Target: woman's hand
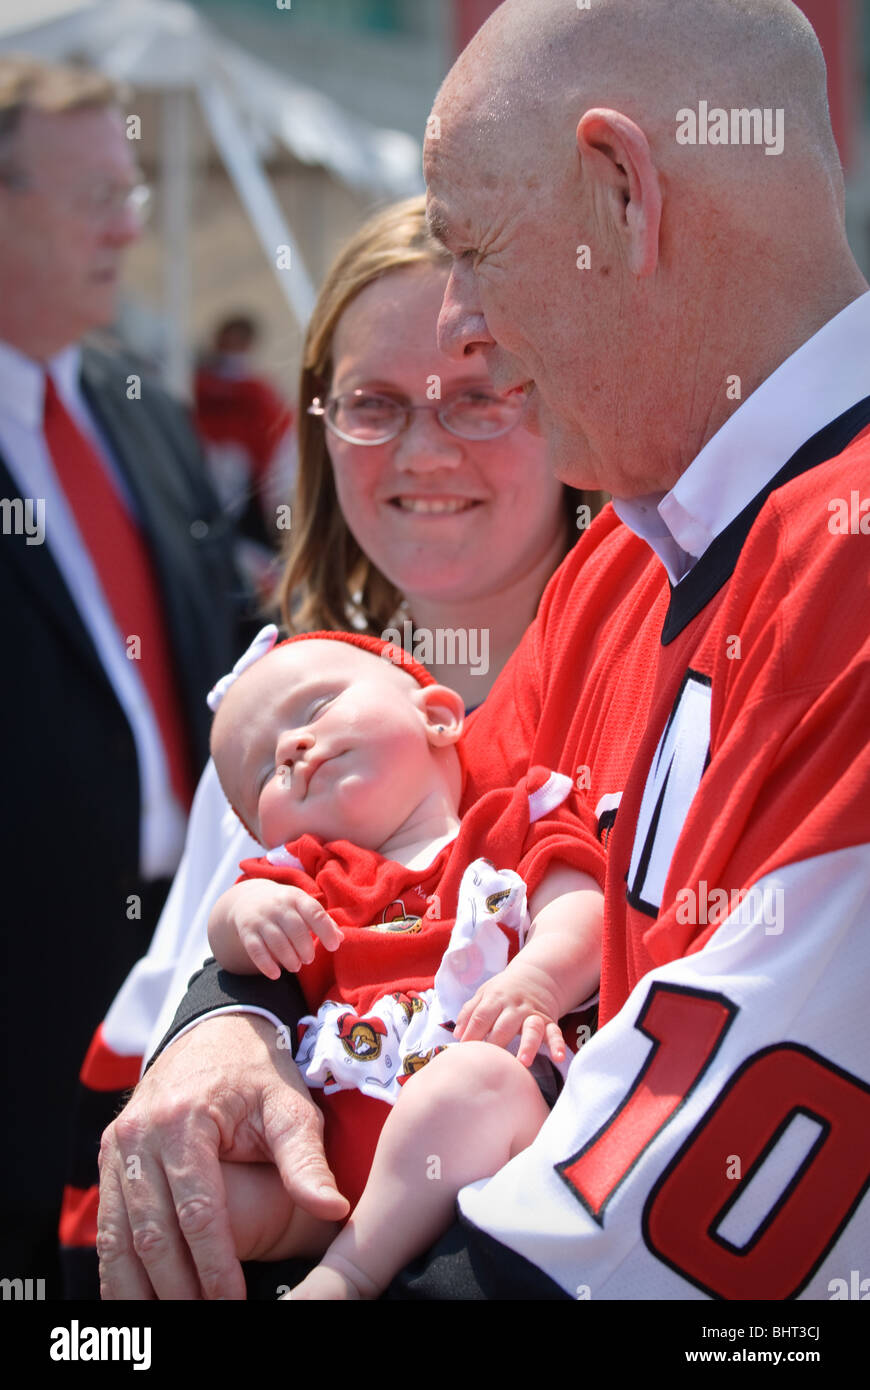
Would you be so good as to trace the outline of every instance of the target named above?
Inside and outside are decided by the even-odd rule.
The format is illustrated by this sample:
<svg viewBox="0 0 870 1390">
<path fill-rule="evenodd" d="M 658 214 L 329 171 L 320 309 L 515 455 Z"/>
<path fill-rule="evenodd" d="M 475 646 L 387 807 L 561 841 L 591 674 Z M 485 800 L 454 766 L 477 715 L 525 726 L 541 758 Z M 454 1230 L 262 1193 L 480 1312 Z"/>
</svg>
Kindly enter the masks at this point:
<svg viewBox="0 0 870 1390">
<path fill-rule="evenodd" d="M 146 1074 L 124 1111 L 104 1133 L 100 1156 L 101 1181 L 98 1238 L 103 1299 L 244 1299 L 245 1287 L 230 1228 L 220 1160 L 254 1162 L 270 1159 L 279 1171 L 286 1190 L 297 1206 L 324 1220 L 341 1220 L 349 1207 L 336 1188 L 322 1149 L 322 1118 L 287 1051 L 279 1047 L 274 1026 L 259 1016 L 233 1014 L 207 1019 L 173 1043 Z"/>
</svg>

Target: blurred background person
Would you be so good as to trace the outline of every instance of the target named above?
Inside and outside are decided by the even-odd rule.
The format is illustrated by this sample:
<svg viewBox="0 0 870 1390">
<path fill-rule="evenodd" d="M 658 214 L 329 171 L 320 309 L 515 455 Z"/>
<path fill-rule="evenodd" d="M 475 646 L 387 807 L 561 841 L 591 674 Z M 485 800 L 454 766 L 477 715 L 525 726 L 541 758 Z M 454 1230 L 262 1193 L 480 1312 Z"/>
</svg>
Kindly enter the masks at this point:
<svg viewBox="0 0 870 1390">
<path fill-rule="evenodd" d="M 299 395 L 299 468 L 288 551 L 281 587 L 280 619 L 290 631 L 351 628 L 378 635 L 395 626 L 410 648 L 423 635 L 478 633 L 479 643 L 435 646 L 429 664 L 436 679 L 460 691 L 469 709 L 481 703 L 533 617 L 544 585 L 577 538 L 578 509 L 598 510 L 602 497 L 565 488 L 550 472 L 544 440 L 523 427 L 524 397 L 496 397 L 478 353 L 458 364 L 440 356 L 435 329 L 450 265 L 449 255 L 428 234 L 423 196 L 386 207 L 366 221 L 338 256 L 322 286 L 307 334 Z M 213 903 L 237 877 L 240 859 L 262 852 L 229 808 L 210 761 L 197 790 L 182 863 L 148 956 L 133 969 L 94 1044 L 86 1074 L 117 1080 L 117 1092 L 84 1088 L 76 1186 L 67 1199 L 65 1264 L 70 1296 L 96 1297 L 96 1159 L 101 1131 L 122 1105 L 122 1089 L 136 1083 L 141 1063 L 168 1026 L 190 978 L 209 954 L 206 925 Z M 427 402 L 427 383 L 438 378 L 441 399 Z M 192 1005 L 192 1015 L 209 1007 L 209 997 Z M 489 659 L 468 661 L 472 649 Z"/>
<path fill-rule="evenodd" d="M 0 542 L 2 644 L 16 671 L 2 689 L 4 796 L 3 869 L 6 1003 L 2 1010 L 7 1073 L 3 1112 L 10 1118 L 3 1146 L 3 1275 L 44 1278 L 49 1294 L 57 1289 L 57 1223 L 76 1074 L 91 1034 L 131 964 L 146 949 L 182 849 L 188 807 L 208 746 L 203 694 L 239 648 L 241 587 L 232 562 L 228 528 L 222 520 L 191 428 L 179 408 L 127 363 L 82 346 L 83 335 L 112 321 L 124 251 L 139 233 L 144 194 L 113 84 L 91 71 L 0 55 L 0 491 L 10 502 Z M 35 1032 L 25 1019 L 26 980 L 38 961 L 45 962 L 38 988 L 42 1024 Z"/>
<path fill-rule="evenodd" d="M 276 527 L 277 510 L 292 494 L 295 477 L 294 412 L 267 378 L 256 367 L 254 356 L 260 334 L 255 320 L 245 313 L 222 319 L 215 330 L 209 351 L 200 358 L 194 377 L 195 424 L 205 451 L 213 485 L 224 509 L 235 522 L 237 538 L 236 560 L 254 590 L 266 600 L 278 577 L 277 557 L 284 531 Z"/>
</svg>

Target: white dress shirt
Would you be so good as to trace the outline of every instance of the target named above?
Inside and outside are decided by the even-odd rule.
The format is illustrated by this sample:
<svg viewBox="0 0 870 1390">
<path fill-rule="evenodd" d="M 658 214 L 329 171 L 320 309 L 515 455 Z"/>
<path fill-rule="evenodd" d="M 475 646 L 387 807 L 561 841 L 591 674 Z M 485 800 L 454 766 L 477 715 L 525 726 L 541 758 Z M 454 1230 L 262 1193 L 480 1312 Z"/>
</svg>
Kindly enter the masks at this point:
<svg viewBox="0 0 870 1390">
<path fill-rule="evenodd" d="M 716 537 L 729 525 L 807 440 L 870 393 L 870 295 L 869 291 L 852 302 L 785 360 L 735 411 L 698 454 L 669 493 L 614 501 L 616 515 L 660 556 L 673 586 L 681 580 Z"/>
<path fill-rule="evenodd" d="M 101 664 L 130 725 L 137 752 L 140 789 L 140 871 L 144 879 L 171 876 L 179 862 L 187 817 L 172 790 L 169 768 L 158 725 L 137 663 L 127 658 L 125 644 L 53 464 L 44 436 L 44 367 L 0 341 L 0 452 L 23 498 L 44 499 L 46 544 L 96 649 Z M 129 492 L 81 392 L 79 382 L 80 350 L 72 345 L 53 357 L 46 365 L 64 405 L 103 461 L 108 475 L 128 509 L 135 514 Z"/>
</svg>

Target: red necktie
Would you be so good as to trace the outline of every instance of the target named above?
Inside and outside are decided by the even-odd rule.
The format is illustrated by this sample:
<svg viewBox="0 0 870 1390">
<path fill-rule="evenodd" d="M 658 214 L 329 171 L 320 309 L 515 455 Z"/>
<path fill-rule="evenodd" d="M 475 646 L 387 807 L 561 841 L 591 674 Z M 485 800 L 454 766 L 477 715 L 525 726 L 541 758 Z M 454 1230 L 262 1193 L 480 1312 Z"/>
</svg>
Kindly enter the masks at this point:
<svg viewBox="0 0 870 1390">
<path fill-rule="evenodd" d="M 191 801 L 192 777 L 173 666 L 153 566 L 141 532 L 129 514 L 96 451 L 63 406 L 50 374 L 45 375 L 44 435 L 49 452 L 128 654 L 137 648 L 127 640 L 135 635 L 139 640 L 137 663 L 160 731 L 175 795 L 186 809 Z"/>
</svg>

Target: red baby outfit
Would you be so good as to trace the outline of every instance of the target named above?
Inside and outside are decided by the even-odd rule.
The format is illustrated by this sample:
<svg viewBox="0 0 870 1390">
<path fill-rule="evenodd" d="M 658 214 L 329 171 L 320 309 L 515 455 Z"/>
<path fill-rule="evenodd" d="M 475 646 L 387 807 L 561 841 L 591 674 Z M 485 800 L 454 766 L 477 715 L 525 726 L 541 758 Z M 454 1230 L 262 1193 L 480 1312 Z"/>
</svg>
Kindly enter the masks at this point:
<svg viewBox="0 0 870 1390">
<path fill-rule="evenodd" d="M 310 834 L 259 859 L 242 862 L 245 877 L 265 878 L 301 888 L 322 904 L 346 938 L 335 953 L 316 942 L 314 960 L 297 974 L 312 1015 L 301 1021 L 297 1063 L 325 1115 L 325 1153 L 341 1190 L 354 1205 L 364 1186 L 381 1126 L 402 1085 L 438 1050 L 451 1043 L 456 1012 L 481 984 L 504 968 L 521 943 L 528 920 L 526 902 L 554 862 L 595 874 L 600 870 L 589 828 L 580 824 L 571 780 L 537 767 L 513 789 L 492 790 L 467 812 L 455 840 L 440 850 L 427 869 L 411 869 L 343 840 L 324 844 Z"/>
</svg>

